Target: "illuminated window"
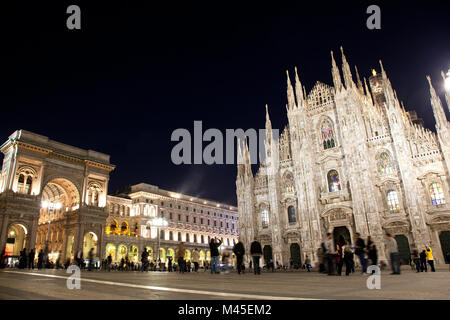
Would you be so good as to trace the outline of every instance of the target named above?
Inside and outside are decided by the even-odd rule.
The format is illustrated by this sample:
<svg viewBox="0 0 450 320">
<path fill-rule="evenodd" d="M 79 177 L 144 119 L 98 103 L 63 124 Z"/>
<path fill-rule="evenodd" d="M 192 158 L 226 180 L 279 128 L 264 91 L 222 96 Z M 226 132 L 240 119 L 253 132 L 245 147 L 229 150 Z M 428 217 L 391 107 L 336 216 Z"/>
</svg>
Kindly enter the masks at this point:
<svg viewBox="0 0 450 320">
<path fill-rule="evenodd" d="M 439 183 L 434 183 L 430 185 L 429 189 L 432 205 L 440 205 L 445 204 L 445 200 L 444 195 L 441 184 Z"/>
<path fill-rule="evenodd" d="M 389 175 L 394 173 L 394 170 L 390 156 L 386 152 L 382 152 L 378 158 L 378 166 L 379 174 L 382 176 Z"/>
<path fill-rule="evenodd" d="M 328 149 L 336 147 L 335 146 L 335 141 L 333 127 L 332 123 L 330 120 L 326 119 L 327 120 L 322 121 L 320 129 L 322 138 L 323 146 L 324 150 Z"/>
<path fill-rule="evenodd" d="M 262 224 L 263 228 L 265 228 L 269 226 L 269 219 L 268 210 L 264 209 L 261 212 Z"/>
<path fill-rule="evenodd" d="M 387 192 L 387 197 L 386 195 L 388 207 L 391 212 L 398 212 L 400 209 L 398 197 L 397 193 L 395 190 L 391 190 Z"/>
<path fill-rule="evenodd" d="M 341 188 L 338 171 L 334 170 L 330 170 L 327 175 L 328 184 L 329 190 L 329 192 L 333 192 L 340 191 L 341 189 Z"/>
<path fill-rule="evenodd" d="M 284 183 L 285 191 L 289 193 L 294 193 L 295 191 L 295 185 L 294 178 L 292 174 L 293 173 L 288 172 L 287 174 L 286 172 L 284 179 Z"/>
</svg>

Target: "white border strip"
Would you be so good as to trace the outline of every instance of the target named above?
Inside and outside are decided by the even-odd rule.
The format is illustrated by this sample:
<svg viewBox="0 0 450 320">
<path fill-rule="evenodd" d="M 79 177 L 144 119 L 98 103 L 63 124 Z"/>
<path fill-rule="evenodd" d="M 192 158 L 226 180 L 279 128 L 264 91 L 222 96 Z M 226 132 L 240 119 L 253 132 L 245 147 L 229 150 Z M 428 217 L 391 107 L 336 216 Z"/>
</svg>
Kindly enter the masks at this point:
<svg viewBox="0 0 450 320">
<path fill-rule="evenodd" d="M 152 286 L 141 285 L 126 283 L 115 282 L 99 280 L 80 278 L 81 281 L 107 285 L 135 288 L 158 291 L 172 292 L 193 294 L 213 296 L 228 297 L 233 297 L 251 299 L 274 300 L 321 300 L 323 299 L 307 298 L 294 297 L 282 296 L 271 296 L 251 294 L 237 293 L 230 293 L 214 291 L 195 290 L 189 289 Z M 38 276 L 52 278 L 64 279 L 68 280 L 68 277 L 53 275 L 34 273 L 23 272 L 13 271 L 2 271 L 5 273 L 21 274 Z"/>
</svg>

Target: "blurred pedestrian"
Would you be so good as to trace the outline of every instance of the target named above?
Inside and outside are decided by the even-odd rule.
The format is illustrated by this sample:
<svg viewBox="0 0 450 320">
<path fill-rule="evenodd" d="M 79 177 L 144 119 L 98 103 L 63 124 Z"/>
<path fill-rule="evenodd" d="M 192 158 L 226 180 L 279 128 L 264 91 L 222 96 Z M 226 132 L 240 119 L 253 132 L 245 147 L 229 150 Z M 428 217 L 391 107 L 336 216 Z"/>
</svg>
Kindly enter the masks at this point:
<svg viewBox="0 0 450 320">
<path fill-rule="evenodd" d="M 147 273 L 148 271 L 148 257 L 149 255 L 146 248 L 145 247 L 141 255 L 142 268 L 142 272 L 146 271 Z"/>
<path fill-rule="evenodd" d="M 241 238 L 238 238 L 238 241 L 235 245 L 233 249 L 233 251 L 236 256 L 237 271 L 239 275 L 241 273 L 243 264 L 243 258 L 245 254 L 245 249 L 243 244 L 240 239 Z"/>
<path fill-rule="evenodd" d="M 333 239 L 332 234 L 328 232 L 327 234 L 327 238 L 324 243 L 325 247 L 325 258 L 327 262 L 328 274 L 329 275 L 336 275 L 334 265 L 336 253 L 335 247 L 333 243 Z"/>
<path fill-rule="evenodd" d="M 35 251 L 34 247 L 30 252 L 28 258 L 28 268 L 33 270 L 34 268 Z"/>
<path fill-rule="evenodd" d="M 421 269 L 420 266 L 420 259 L 419 255 L 418 250 L 413 250 L 411 257 L 412 260 L 415 266 L 417 273 L 419 273 Z"/>
<path fill-rule="evenodd" d="M 368 236 L 367 243 L 367 254 L 371 264 L 377 266 L 378 262 L 378 259 L 377 248 L 371 236 Z"/>
<path fill-rule="evenodd" d="M 312 268 L 311 264 L 311 260 L 308 255 L 306 255 L 305 260 L 305 266 L 308 272 L 310 272 L 311 266 Z"/>
<path fill-rule="evenodd" d="M 217 239 L 218 238 L 212 238 L 209 245 L 210 245 L 211 261 L 211 274 L 218 274 L 220 273 L 219 268 L 219 251 L 218 249 L 222 243 L 222 241 Z"/>
<path fill-rule="evenodd" d="M 424 250 L 422 250 L 419 256 L 420 260 L 420 266 L 421 272 L 427 272 L 426 254 L 426 251 Z"/>
<path fill-rule="evenodd" d="M 430 266 L 432 272 L 435 272 L 434 262 L 434 258 L 433 256 L 431 247 L 427 246 L 426 247 L 426 255 L 427 261 Z"/>
<path fill-rule="evenodd" d="M 260 265 L 260 259 L 263 253 L 262 250 L 261 244 L 258 242 L 256 236 L 251 244 L 250 252 L 252 257 L 253 262 L 254 274 L 257 275 L 257 274 L 260 275 L 261 274 Z"/>
<path fill-rule="evenodd" d="M 385 237 L 386 239 L 386 243 L 385 241 L 386 247 L 386 251 L 389 252 L 391 262 L 392 272 L 391 274 L 399 275 L 401 272 L 400 270 L 399 255 L 397 243 L 390 233 L 387 233 Z"/>
<path fill-rule="evenodd" d="M 345 240 L 343 236 L 341 235 L 338 240 L 336 246 L 336 252 L 337 256 L 336 257 L 337 275 L 340 276 L 341 276 L 343 264 L 344 264 L 343 257 L 343 247 L 345 244 Z"/>
<path fill-rule="evenodd" d="M 351 245 L 349 241 L 347 239 L 345 245 L 343 248 L 343 259 L 345 264 L 346 270 L 346 276 L 350 276 L 349 275 L 352 271 L 353 266 L 354 262 L 353 257 L 354 253 Z"/>
<path fill-rule="evenodd" d="M 363 239 L 361 237 L 360 233 L 356 233 L 355 235 L 356 239 L 355 246 L 355 253 L 358 257 L 362 268 L 362 273 L 366 273 L 367 269 L 367 261 L 365 257 L 366 251 L 365 253 L 366 246 Z"/>
<path fill-rule="evenodd" d="M 186 268 L 185 260 L 184 259 L 186 252 L 185 245 L 184 247 L 184 242 L 180 242 L 177 249 L 176 254 L 177 263 L 179 270 L 180 273 L 184 273 Z"/>
<path fill-rule="evenodd" d="M 192 253 L 192 261 L 194 265 L 194 271 L 197 272 L 198 272 L 199 266 L 200 256 L 199 252 L 197 248 L 196 247 Z"/>
</svg>

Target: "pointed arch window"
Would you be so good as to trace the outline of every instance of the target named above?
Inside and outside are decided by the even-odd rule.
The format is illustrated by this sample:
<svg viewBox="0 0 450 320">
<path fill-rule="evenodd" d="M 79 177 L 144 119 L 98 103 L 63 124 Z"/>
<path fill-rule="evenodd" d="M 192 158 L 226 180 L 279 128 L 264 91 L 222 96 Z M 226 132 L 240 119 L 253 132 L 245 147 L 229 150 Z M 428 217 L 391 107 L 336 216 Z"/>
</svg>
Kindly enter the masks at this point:
<svg viewBox="0 0 450 320">
<path fill-rule="evenodd" d="M 296 221 L 296 215 L 294 205 L 293 207 L 292 205 L 288 207 L 288 219 L 289 223 L 295 223 Z"/>
<path fill-rule="evenodd" d="M 386 195 L 387 203 L 389 210 L 394 213 L 400 211 L 399 201 L 397 191 L 393 190 L 389 190 Z"/>
<path fill-rule="evenodd" d="M 378 160 L 378 169 L 380 176 L 382 176 L 389 175 L 394 173 L 394 168 L 392 164 L 392 161 L 390 155 L 386 152 L 384 152 L 380 154 Z"/>
<path fill-rule="evenodd" d="M 290 193 L 295 193 L 295 185 L 294 178 L 292 173 L 289 172 L 285 174 L 284 178 L 284 182 L 285 192 Z"/>
<path fill-rule="evenodd" d="M 335 146 L 335 142 L 334 131 L 332 122 L 328 119 L 324 119 L 326 120 L 323 120 L 320 127 L 322 139 L 323 146 L 324 150 L 328 149 L 336 147 Z"/>
<path fill-rule="evenodd" d="M 432 183 L 429 188 L 430 195 L 432 204 L 433 205 L 435 206 L 445 204 L 445 199 L 442 187 L 440 183 Z"/>
<path fill-rule="evenodd" d="M 269 225 L 269 216 L 268 211 L 267 209 L 263 209 L 261 212 L 262 223 L 262 227 L 265 228 L 267 228 Z"/>
<path fill-rule="evenodd" d="M 329 192 L 333 192 L 340 191 L 341 189 L 340 181 L 338 172 L 335 170 L 330 170 L 327 175 L 328 184 Z"/>
</svg>

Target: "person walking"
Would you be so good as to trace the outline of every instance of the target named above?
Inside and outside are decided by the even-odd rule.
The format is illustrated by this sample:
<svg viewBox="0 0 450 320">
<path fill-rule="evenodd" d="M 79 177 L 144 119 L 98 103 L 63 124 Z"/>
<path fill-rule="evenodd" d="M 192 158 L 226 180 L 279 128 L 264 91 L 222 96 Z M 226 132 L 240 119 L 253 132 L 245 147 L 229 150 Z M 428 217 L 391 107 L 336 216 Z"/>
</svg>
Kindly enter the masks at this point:
<svg viewBox="0 0 450 320">
<path fill-rule="evenodd" d="M 345 264 L 346 270 L 346 276 L 350 276 L 348 275 L 352 272 L 353 258 L 353 250 L 351 245 L 349 241 L 347 239 L 345 245 L 343 248 L 343 255 L 344 255 L 343 259 Z"/>
<path fill-rule="evenodd" d="M 258 242 L 256 236 L 251 244 L 250 253 L 252 257 L 253 262 L 254 274 L 257 275 L 257 274 L 260 275 L 261 274 L 260 265 L 260 259 L 263 253 L 262 250 L 261 244 Z"/>
<path fill-rule="evenodd" d="M 88 271 L 92 271 L 92 270 L 94 263 L 94 248 L 91 248 L 88 253 Z"/>
<path fill-rule="evenodd" d="M 112 257 L 111 253 L 110 253 L 107 258 L 107 268 L 109 272 L 111 271 Z"/>
<path fill-rule="evenodd" d="M 328 275 L 336 275 L 334 267 L 334 259 L 336 255 L 336 251 L 334 246 L 333 243 L 333 239 L 332 234 L 328 232 L 327 234 L 327 238 L 324 243 L 325 247 L 325 256 L 327 263 L 328 271 Z"/>
<path fill-rule="evenodd" d="M 197 272 L 198 272 L 199 266 L 200 256 L 199 252 L 196 247 L 192 254 L 192 261 L 194 265 L 194 271 Z"/>
<path fill-rule="evenodd" d="M 172 257 L 169 257 L 168 260 L 168 272 L 172 272 L 173 270 L 173 266 Z"/>
<path fill-rule="evenodd" d="M 144 271 L 148 272 L 148 256 L 149 256 L 146 248 L 145 247 L 141 255 L 142 269 L 141 269 L 143 273 Z"/>
<path fill-rule="evenodd" d="M 385 234 L 386 241 L 385 243 L 386 247 L 386 251 L 389 252 L 391 262 L 392 272 L 391 274 L 399 275 L 401 273 L 400 270 L 399 256 L 397 243 L 390 233 Z"/>
<path fill-rule="evenodd" d="M 326 273 L 325 262 L 324 263 L 325 257 L 325 246 L 324 242 L 322 242 L 320 247 L 318 248 L 317 253 L 319 264 L 319 273 Z"/>
<path fill-rule="evenodd" d="M 344 264 L 343 257 L 343 247 L 345 244 L 345 240 L 343 236 L 341 235 L 337 243 L 336 248 L 337 258 L 336 256 L 337 274 L 339 276 L 341 276 L 343 264 Z"/>
<path fill-rule="evenodd" d="M 434 258 L 433 256 L 431 247 L 427 246 L 425 246 L 426 252 L 426 257 L 427 261 L 430 266 L 432 272 L 435 272 L 434 262 Z"/>
<path fill-rule="evenodd" d="M 378 260 L 377 249 L 375 244 L 371 236 L 368 236 L 367 243 L 367 248 L 368 258 L 370 259 L 371 265 L 373 265 L 377 266 Z"/>
<path fill-rule="evenodd" d="M 176 253 L 176 257 L 175 257 L 177 260 L 179 271 L 180 273 L 184 274 L 186 267 L 184 258 L 186 253 L 186 248 L 185 250 L 184 242 L 180 242 L 177 249 Z"/>
<path fill-rule="evenodd" d="M 58 254 L 58 256 L 56 260 L 56 264 L 55 266 L 57 270 L 61 267 L 61 258 L 62 254 L 61 249 Z"/>
<path fill-rule="evenodd" d="M 243 258 L 245 254 L 245 249 L 243 244 L 240 239 L 239 237 L 238 240 L 238 241 L 233 248 L 233 251 L 236 257 L 237 270 L 238 274 L 241 274 L 243 263 Z"/>
<path fill-rule="evenodd" d="M 311 260 L 307 254 L 305 257 L 305 266 L 307 270 L 307 272 L 310 272 L 311 266 L 312 268 L 311 264 Z"/>
<path fill-rule="evenodd" d="M 420 264 L 420 259 L 419 255 L 418 250 L 413 250 L 411 257 L 411 258 L 414 263 L 417 273 L 419 273 L 421 269 Z"/>
<path fill-rule="evenodd" d="M 218 249 L 222 243 L 222 241 L 221 240 L 217 240 L 217 238 L 212 238 L 209 245 L 210 245 L 211 259 L 211 274 L 218 274 L 220 273 L 219 268 L 219 251 Z"/>
<path fill-rule="evenodd" d="M 426 250 L 422 250 L 419 256 L 420 260 L 420 266 L 421 272 L 427 272 L 426 254 Z"/>
<path fill-rule="evenodd" d="M 355 246 L 355 253 L 358 257 L 362 268 L 362 273 L 366 273 L 367 269 L 367 261 L 365 257 L 365 251 L 366 247 L 364 241 L 361 237 L 360 233 L 356 233 L 355 235 L 356 239 Z"/>
<path fill-rule="evenodd" d="M 44 254 L 43 250 L 41 249 L 38 254 L 38 269 L 42 269 L 43 268 L 43 264 Z"/>
<path fill-rule="evenodd" d="M 35 250 L 33 247 L 30 252 L 28 258 L 28 268 L 32 270 L 34 269 Z"/>
</svg>

